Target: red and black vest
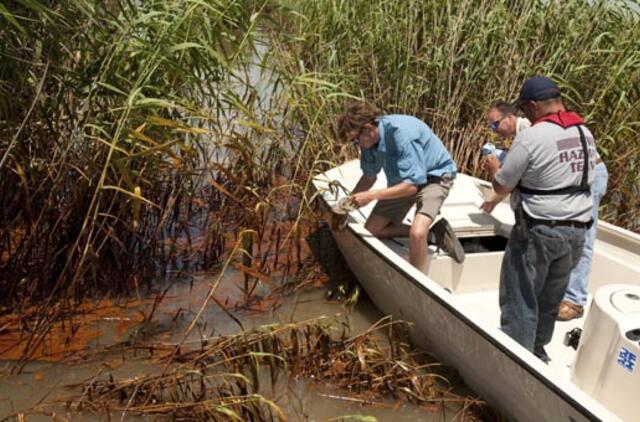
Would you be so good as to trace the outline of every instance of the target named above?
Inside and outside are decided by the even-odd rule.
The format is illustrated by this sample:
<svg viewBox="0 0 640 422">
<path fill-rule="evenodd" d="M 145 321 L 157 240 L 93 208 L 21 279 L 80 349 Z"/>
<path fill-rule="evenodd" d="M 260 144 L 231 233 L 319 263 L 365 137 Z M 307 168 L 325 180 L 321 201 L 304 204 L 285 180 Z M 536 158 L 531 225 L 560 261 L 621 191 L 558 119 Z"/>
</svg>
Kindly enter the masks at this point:
<svg viewBox="0 0 640 422">
<path fill-rule="evenodd" d="M 567 194 L 579 192 L 590 192 L 590 187 L 588 183 L 588 159 L 589 157 L 587 143 L 582 127 L 585 121 L 576 113 L 572 112 L 559 112 L 544 116 L 534 122 L 532 126 L 542 122 L 546 122 L 555 124 L 565 129 L 576 126 L 580 136 L 580 140 L 583 152 L 583 168 L 582 177 L 580 185 L 573 185 L 557 189 L 545 190 L 534 189 L 525 187 L 519 184 L 518 187 L 521 193 L 540 195 L 554 195 Z"/>
</svg>

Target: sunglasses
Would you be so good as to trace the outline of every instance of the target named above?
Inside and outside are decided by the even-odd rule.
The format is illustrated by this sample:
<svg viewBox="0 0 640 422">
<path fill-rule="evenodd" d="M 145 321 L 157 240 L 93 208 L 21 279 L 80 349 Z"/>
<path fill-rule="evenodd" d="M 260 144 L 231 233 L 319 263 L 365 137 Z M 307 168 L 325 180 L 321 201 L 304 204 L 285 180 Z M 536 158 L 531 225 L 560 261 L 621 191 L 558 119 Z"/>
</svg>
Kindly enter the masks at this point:
<svg viewBox="0 0 640 422">
<path fill-rule="evenodd" d="M 491 131 L 496 132 L 502 120 L 504 120 L 507 116 L 508 115 L 504 115 L 500 118 L 490 123 L 489 126 L 488 126 Z"/>
</svg>

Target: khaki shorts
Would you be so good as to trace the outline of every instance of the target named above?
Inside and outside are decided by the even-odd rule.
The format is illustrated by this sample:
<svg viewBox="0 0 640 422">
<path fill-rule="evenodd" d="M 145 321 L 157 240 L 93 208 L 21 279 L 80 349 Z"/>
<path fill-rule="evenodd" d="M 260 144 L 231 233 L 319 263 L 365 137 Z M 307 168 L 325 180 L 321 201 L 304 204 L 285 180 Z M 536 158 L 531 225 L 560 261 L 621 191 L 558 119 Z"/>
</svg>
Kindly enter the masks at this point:
<svg viewBox="0 0 640 422">
<path fill-rule="evenodd" d="M 408 197 L 378 201 L 371 213 L 377 215 L 387 218 L 396 223 L 402 222 L 408 212 L 415 203 L 416 207 L 416 213 L 424 214 L 433 220 L 435 220 L 440 211 L 443 203 L 447 197 L 455 179 L 446 173 L 439 181 L 428 182 L 426 185 L 422 186 L 416 194 Z"/>
</svg>

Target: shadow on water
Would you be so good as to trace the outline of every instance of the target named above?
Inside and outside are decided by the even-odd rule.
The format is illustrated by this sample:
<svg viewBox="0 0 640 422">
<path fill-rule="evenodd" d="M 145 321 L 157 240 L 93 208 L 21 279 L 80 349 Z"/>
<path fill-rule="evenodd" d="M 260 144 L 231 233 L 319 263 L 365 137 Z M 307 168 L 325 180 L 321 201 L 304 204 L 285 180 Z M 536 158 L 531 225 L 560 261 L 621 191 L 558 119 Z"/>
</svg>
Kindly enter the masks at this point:
<svg viewBox="0 0 640 422">
<path fill-rule="evenodd" d="M 309 234 L 306 239 L 314 258 L 328 279 L 327 288 L 329 289 L 328 294 L 328 299 L 333 300 L 342 300 L 357 287 L 357 282 L 346 261 L 342 255 L 333 237 L 329 226 L 324 222 L 320 222 L 316 225 L 316 229 Z"/>
</svg>

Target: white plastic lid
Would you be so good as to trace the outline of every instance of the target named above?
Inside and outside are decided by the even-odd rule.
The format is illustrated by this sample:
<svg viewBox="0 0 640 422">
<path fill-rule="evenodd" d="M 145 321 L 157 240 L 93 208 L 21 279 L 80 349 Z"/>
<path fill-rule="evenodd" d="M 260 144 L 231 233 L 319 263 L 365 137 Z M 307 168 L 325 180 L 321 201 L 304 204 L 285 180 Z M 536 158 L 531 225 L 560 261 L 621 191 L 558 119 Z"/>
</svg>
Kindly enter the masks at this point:
<svg viewBox="0 0 640 422">
<path fill-rule="evenodd" d="M 619 290 L 611 294 L 611 304 L 619 311 L 623 313 L 640 313 L 640 288 L 631 288 L 627 289 Z"/>
</svg>

